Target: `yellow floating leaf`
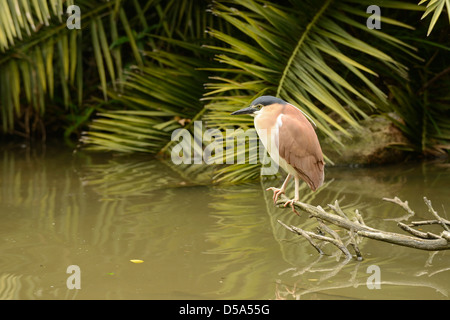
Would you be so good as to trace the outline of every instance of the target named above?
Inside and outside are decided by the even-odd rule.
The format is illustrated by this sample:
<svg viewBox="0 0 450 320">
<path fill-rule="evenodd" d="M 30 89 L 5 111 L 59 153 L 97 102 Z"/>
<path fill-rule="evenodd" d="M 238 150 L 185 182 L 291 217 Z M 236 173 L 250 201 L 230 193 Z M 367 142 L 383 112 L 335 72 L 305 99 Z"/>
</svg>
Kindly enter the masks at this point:
<svg viewBox="0 0 450 320">
<path fill-rule="evenodd" d="M 137 263 L 142 263 L 145 261 L 138 259 L 133 259 L 129 261 L 132 261 L 130 262 Z"/>
</svg>

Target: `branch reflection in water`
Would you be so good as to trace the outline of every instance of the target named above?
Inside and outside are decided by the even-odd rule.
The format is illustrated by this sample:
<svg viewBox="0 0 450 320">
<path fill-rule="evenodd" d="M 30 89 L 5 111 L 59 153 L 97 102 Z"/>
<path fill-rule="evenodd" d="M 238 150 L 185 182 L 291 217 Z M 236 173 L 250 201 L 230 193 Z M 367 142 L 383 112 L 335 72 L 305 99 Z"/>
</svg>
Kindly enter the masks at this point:
<svg viewBox="0 0 450 320">
<path fill-rule="evenodd" d="M 364 240 L 359 245 L 365 261 L 347 261 L 338 251 L 326 249 L 321 258 L 307 242 L 301 241 L 277 223 L 277 219 L 306 229 L 315 227 L 312 221 L 273 206 L 271 194 L 264 191 L 266 187 L 279 183 L 282 179 L 239 185 L 210 185 L 211 172 L 208 167 L 178 166 L 144 156 L 119 157 L 90 154 L 76 154 L 60 149 L 34 153 L 28 149 L 2 151 L 0 190 L 0 233 L 2 237 L 0 269 L 0 298 L 7 299 L 119 299 L 264 299 L 287 298 L 291 299 L 366 298 L 448 298 L 449 254 L 444 252 L 430 253 Z M 391 220 L 403 215 L 402 209 L 382 202 L 381 198 L 396 195 L 416 209 L 416 218 L 426 218 L 429 212 L 418 195 L 428 196 L 438 210 L 438 204 L 448 207 L 449 170 L 429 165 L 415 165 L 381 169 L 327 169 L 327 186 L 312 194 L 302 185 L 301 201 L 315 205 L 332 203 L 337 199 L 345 212 L 359 209 L 366 223 L 382 229 L 397 228 Z M 82 271 L 81 290 L 67 290 L 66 285 L 66 267 L 73 264 L 79 265 Z M 366 287 L 367 267 L 375 264 L 381 269 L 381 290 L 370 290 Z M 142 264 L 131 264 L 129 259 L 142 259 Z"/>
</svg>

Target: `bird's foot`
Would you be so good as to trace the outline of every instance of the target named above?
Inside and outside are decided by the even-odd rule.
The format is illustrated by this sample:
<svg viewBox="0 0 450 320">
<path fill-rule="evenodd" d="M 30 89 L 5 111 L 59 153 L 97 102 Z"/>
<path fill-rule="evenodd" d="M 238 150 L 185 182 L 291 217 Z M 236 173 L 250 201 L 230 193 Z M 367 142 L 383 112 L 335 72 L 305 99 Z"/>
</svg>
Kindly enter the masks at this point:
<svg viewBox="0 0 450 320">
<path fill-rule="evenodd" d="M 274 192 L 273 199 L 273 200 L 276 205 L 277 200 L 280 195 L 285 193 L 285 190 L 281 188 L 281 189 L 273 187 L 269 187 L 271 188 L 267 188 L 266 191 L 272 190 Z"/>
<path fill-rule="evenodd" d="M 299 200 L 297 199 L 293 199 L 286 201 L 286 203 L 284 204 L 284 208 L 285 207 L 289 204 L 291 207 L 293 211 L 296 215 L 300 216 L 300 214 L 295 208 L 294 203 Z"/>
</svg>

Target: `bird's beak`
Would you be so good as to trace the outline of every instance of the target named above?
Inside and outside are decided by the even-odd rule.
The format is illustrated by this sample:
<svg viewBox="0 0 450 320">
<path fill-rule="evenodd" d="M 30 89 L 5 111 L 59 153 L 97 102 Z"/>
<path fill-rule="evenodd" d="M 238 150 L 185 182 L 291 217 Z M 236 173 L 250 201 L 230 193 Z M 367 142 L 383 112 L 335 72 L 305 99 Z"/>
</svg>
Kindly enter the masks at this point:
<svg viewBox="0 0 450 320">
<path fill-rule="evenodd" d="M 230 114 L 233 115 L 248 114 L 252 114 L 256 111 L 258 110 L 258 109 L 251 106 L 249 107 L 247 107 L 239 110 L 232 113 Z"/>
</svg>

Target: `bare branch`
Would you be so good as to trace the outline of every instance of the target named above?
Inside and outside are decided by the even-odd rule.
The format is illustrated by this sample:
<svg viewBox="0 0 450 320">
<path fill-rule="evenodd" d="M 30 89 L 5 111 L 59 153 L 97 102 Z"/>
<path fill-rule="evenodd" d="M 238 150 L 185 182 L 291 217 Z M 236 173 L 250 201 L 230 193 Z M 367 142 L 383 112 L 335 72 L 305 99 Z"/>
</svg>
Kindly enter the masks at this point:
<svg viewBox="0 0 450 320">
<path fill-rule="evenodd" d="M 410 226 L 418 226 L 427 225 L 440 224 L 445 223 L 445 224 L 450 226 L 450 221 L 443 219 L 440 220 L 442 221 L 434 220 L 416 221 L 411 221 L 409 225 Z"/>
<path fill-rule="evenodd" d="M 362 255 L 357 244 L 357 243 L 354 230 L 352 228 L 349 233 L 350 235 L 351 240 L 350 244 L 353 248 L 357 257 L 357 260 L 362 260 Z"/>
<path fill-rule="evenodd" d="M 408 212 L 410 216 L 412 216 L 416 213 L 409 207 L 408 202 L 409 201 L 400 201 L 402 200 L 397 197 L 392 198 L 394 199 L 387 198 L 383 198 L 382 200 L 395 203 L 402 207 L 404 210 Z"/>
<path fill-rule="evenodd" d="M 302 229 L 291 226 L 291 227 L 288 226 L 279 220 L 278 219 L 278 223 L 279 223 L 287 229 L 292 232 L 302 236 L 306 238 L 313 247 L 314 247 L 322 256 L 323 252 L 320 248 L 312 239 L 309 235 L 308 232 L 306 232 L 303 230 Z"/>
<path fill-rule="evenodd" d="M 412 228 L 409 226 L 400 222 L 398 222 L 398 226 L 402 229 L 417 237 L 419 237 L 423 239 L 438 239 L 441 237 L 439 236 L 429 232 L 422 232 Z"/>
<path fill-rule="evenodd" d="M 447 231 L 450 231 L 450 230 L 447 226 L 445 222 L 438 214 L 434 209 L 432 206 L 431 201 L 424 197 L 424 201 L 428 208 L 430 213 L 432 213 L 435 217 L 440 223 L 443 228 Z"/>
<path fill-rule="evenodd" d="M 347 216 L 342 210 L 339 205 L 338 200 L 335 200 L 335 204 L 334 205 L 328 204 L 328 206 L 332 209 L 338 214 L 345 219 L 350 220 Z"/>
<path fill-rule="evenodd" d="M 444 238 L 448 241 L 450 241 L 450 232 L 446 231 L 443 231 L 440 236 L 443 238 Z"/>
<path fill-rule="evenodd" d="M 345 254 L 347 258 L 351 255 L 346 246 L 351 244 L 359 260 L 362 256 L 356 241 L 356 236 L 361 236 L 402 246 L 431 251 L 444 250 L 450 250 L 450 232 L 448 226 L 450 222 L 440 217 L 433 208 L 429 199 L 423 198 L 430 211 L 437 220 L 413 222 L 410 226 L 398 221 L 397 226 L 411 235 L 408 235 L 381 230 L 370 227 L 365 224 L 358 210 L 355 210 L 355 217 L 352 221 L 341 209 L 337 200 L 332 204 L 328 205 L 332 212 L 327 212 L 320 206 L 315 206 L 298 201 L 293 203 L 296 208 L 309 214 L 310 218 L 314 218 L 319 222 L 320 229 L 332 236 L 330 237 L 307 231 L 294 226 L 288 226 L 279 220 L 277 221 L 288 230 L 304 237 L 314 246 L 319 253 L 324 253 L 312 239 L 323 241 L 331 243 L 337 247 Z M 439 224 L 445 229 L 440 235 L 429 232 L 424 232 L 416 230 L 412 227 L 423 224 Z M 350 241 L 345 245 L 339 235 L 333 230 L 323 223 L 326 222 L 347 230 L 350 236 Z M 408 217 L 414 216 L 414 212 L 409 206 L 407 201 L 401 201 L 397 196 L 393 199 L 384 198 L 383 200 L 395 203 L 408 212 Z M 285 195 L 281 195 L 276 205 L 283 205 L 289 200 Z"/>
<path fill-rule="evenodd" d="M 347 256 L 345 257 L 352 257 L 351 253 L 349 251 L 342 241 L 341 237 L 333 230 L 326 225 L 325 226 L 324 222 L 319 219 L 318 218 L 319 225 L 321 229 L 322 229 L 333 237 L 335 241 L 331 242 L 332 241 L 328 241 L 332 243 L 336 246 Z"/>
<path fill-rule="evenodd" d="M 364 226 L 366 226 L 366 225 L 358 209 L 355 210 L 355 215 L 358 223 Z"/>
</svg>

